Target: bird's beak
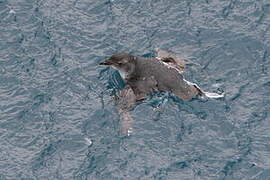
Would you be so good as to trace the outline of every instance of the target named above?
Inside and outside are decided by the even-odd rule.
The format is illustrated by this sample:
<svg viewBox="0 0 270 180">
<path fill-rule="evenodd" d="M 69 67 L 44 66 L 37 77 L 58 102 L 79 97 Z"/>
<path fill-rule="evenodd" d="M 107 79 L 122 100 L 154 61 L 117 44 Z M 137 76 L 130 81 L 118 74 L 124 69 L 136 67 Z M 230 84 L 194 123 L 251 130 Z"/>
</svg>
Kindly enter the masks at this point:
<svg viewBox="0 0 270 180">
<path fill-rule="evenodd" d="M 113 64 L 110 59 L 106 59 L 106 60 L 100 63 L 99 65 L 104 65 L 109 66 Z"/>
</svg>

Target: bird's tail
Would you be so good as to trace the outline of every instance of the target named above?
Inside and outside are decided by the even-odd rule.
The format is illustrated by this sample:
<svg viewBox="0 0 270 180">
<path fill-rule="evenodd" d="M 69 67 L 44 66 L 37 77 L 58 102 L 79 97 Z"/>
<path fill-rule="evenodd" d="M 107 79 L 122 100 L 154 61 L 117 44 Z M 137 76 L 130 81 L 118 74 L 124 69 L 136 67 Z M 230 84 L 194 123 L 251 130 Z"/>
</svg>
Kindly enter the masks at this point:
<svg viewBox="0 0 270 180">
<path fill-rule="evenodd" d="M 222 98 L 226 95 L 225 94 L 224 92 L 220 94 L 216 93 L 203 91 L 197 84 L 193 83 L 190 82 L 184 79 L 184 81 L 185 81 L 190 85 L 194 86 L 198 91 L 198 95 L 202 97 L 212 98 L 216 99 L 218 98 Z"/>
</svg>

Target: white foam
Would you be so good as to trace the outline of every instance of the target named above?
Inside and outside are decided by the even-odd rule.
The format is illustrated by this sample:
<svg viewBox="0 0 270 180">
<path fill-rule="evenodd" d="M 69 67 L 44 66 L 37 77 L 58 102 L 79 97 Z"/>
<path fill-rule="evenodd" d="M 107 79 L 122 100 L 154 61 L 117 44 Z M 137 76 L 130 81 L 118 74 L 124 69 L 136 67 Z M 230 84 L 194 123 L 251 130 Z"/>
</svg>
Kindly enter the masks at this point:
<svg viewBox="0 0 270 180">
<path fill-rule="evenodd" d="M 225 95 L 225 93 L 220 94 L 208 92 L 203 92 L 206 97 L 211 98 L 223 98 Z"/>
<path fill-rule="evenodd" d="M 10 9 L 9 13 L 11 14 L 15 14 L 15 11 L 12 9 Z"/>
<path fill-rule="evenodd" d="M 86 142 L 87 145 L 90 146 L 91 146 L 93 142 L 92 141 L 91 139 L 86 137 L 87 138 L 84 138 Z"/>
<path fill-rule="evenodd" d="M 127 132 L 127 136 L 130 136 L 132 133 L 133 132 L 132 128 L 129 128 Z"/>
</svg>

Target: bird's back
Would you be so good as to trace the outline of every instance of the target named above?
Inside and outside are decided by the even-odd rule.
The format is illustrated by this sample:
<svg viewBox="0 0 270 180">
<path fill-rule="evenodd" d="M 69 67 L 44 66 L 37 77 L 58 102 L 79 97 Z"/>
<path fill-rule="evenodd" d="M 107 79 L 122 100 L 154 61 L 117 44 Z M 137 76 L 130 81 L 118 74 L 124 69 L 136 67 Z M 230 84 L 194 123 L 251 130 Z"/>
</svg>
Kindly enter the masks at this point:
<svg viewBox="0 0 270 180">
<path fill-rule="evenodd" d="M 198 94 L 198 90 L 193 86 L 187 83 L 183 78 L 182 74 L 176 69 L 154 58 L 145 58 L 137 57 L 136 60 L 136 75 L 139 77 L 144 78 L 153 77 L 156 81 L 158 90 L 162 91 L 171 92 L 177 96 L 185 100 L 189 100 L 196 96 Z"/>
</svg>

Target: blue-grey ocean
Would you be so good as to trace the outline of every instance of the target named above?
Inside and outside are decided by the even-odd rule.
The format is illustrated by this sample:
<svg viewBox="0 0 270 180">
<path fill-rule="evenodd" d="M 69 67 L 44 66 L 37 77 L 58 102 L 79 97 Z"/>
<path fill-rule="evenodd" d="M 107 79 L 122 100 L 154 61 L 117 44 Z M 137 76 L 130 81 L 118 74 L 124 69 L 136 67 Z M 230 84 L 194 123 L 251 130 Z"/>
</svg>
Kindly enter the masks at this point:
<svg viewBox="0 0 270 180">
<path fill-rule="evenodd" d="M 270 175 L 270 31 L 270 0 L 264 0 L 0 0 L 0 180 L 153 180 L 270 180 Z M 155 48 L 169 51 L 193 62 L 197 68 L 187 68 L 184 75 L 186 79 L 199 85 L 202 89 L 212 92 L 225 92 L 225 98 L 217 99 L 195 99 L 186 102 L 171 95 L 154 94 L 135 106 L 130 113 L 134 121 L 132 134 L 128 136 L 119 135 L 119 115 L 113 98 L 115 93 L 125 86 L 118 72 L 110 68 L 97 65 L 114 53 L 125 52 L 140 56 L 149 57 L 155 56 Z"/>
</svg>

